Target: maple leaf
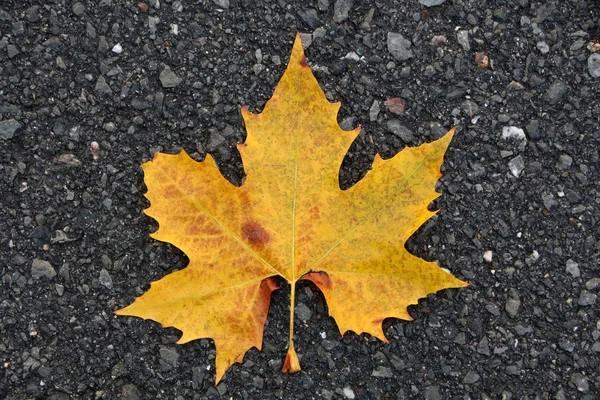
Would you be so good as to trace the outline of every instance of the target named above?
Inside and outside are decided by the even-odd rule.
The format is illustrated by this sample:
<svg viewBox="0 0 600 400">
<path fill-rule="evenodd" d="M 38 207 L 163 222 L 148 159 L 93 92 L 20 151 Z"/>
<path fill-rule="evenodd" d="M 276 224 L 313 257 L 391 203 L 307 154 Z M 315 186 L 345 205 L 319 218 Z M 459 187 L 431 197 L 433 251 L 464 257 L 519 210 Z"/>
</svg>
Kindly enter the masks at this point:
<svg viewBox="0 0 600 400">
<path fill-rule="evenodd" d="M 435 213 L 426 208 L 439 194 L 435 190 L 444 154 L 453 134 L 453 130 L 437 141 L 414 148 L 407 148 L 390 160 L 384 161 L 377 155 L 367 176 L 348 190 L 339 189 L 338 174 L 343 158 L 361 128 L 343 132 L 336 119 L 340 104 L 328 102 L 306 62 L 300 40 L 297 35 L 287 69 L 261 114 L 253 114 L 242 107 L 242 115 L 247 131 L 247 140 L 239 146 L 247 178 L 241 187 L 235 187 L 222 176 L 210 155 L 202 162 L 196 162 L 183 151 L 176 155 L 156 153 L 153 160 L 142 165 L 151 205 L 144 212 L 158 221 L 159 229 L 151 237 L 174 244 L 189 257 L 190 265 L 151 284 L 151 288 L 131 304 L 115 313 L 150 319 L 182 331 L 181 344 L 200 338 L 213 338 L 216 349 L 216 384 L 233 363 L 240 362 L 251 347 L 260 349 L 272 291 L 278 288 L 272 277 L 281 275 L 291 286 L 289 346 L 283 368 L 284 373 L 298 371 L 300 366 L 294 347 L 294 320 L 295 284 L 301 279 L 311 280 L 323 292 L 331 315 L 336 321 L 342 335 L 347 331 L 370 334 L 387 342 L 382 329 L 383 319 L 392 317 L 411 320 L 406 308 L 431 292 L 468 285 L 439 267 L 435 262 L 427 262 L 409 253 L 404 246 L 407 239 Z"/>
</svg>

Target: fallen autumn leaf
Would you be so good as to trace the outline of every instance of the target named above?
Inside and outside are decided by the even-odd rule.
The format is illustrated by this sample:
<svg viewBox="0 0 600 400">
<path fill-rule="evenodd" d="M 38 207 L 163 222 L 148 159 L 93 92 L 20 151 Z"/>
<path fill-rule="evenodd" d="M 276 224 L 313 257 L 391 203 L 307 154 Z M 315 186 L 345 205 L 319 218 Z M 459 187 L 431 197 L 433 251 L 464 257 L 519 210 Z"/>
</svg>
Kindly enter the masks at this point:
<svg viewBox="0 0 600 400">
<path fill-rule="evenodd" d="M 338 182 L 339 169 L 346 152 L 360 130 L 342 131 L 336 119 L 340 104 L 327 101 L 307 63 L 297 34 L 287 69 L 261 114 L 253 114 L 241 108 L 248 138 L 239 147 L 247 177 L 242 187 L 235 187 L 222 176 L 210 154 L 204 162 L 195 162 L 183 151 L 176 155 L 157 153 L 152 161 L 142 164 L 150 207 L 144 212 L 158 221 L 160 227 L 151 237 L 174 244 L 190 258 L 189 266 L 152 283 L 149 291 L 115 314 L 136 316 L 157 321 L 164 327 L 171 326 L 182 331 L 181 344 L 200 338 L 213 338 L 216 349 L 216 384 L 233 363 L 240 362 L 251 347 L 260 349 L 272 291 L 278 288 L 272 277 L 281 275 L 291 286 L 289 346 L 283 368 L 284 372 L 300 371 L 300 365 L 294 346 L 294 311 L 296 283 L 301 279 L 311 280 L 323 293 L 331 314 L 343 335 L 346 331 L 365 332 L 387 342 L 382 329 L 383 319 L 391 317 L 411 320 L 406 308 L 428 294 L 447 288 L 463 287 L 467 285 L 439 267 L 410 254 L 404 247 L 406 240 L 435 213 L 426 208 L 439 195 L 435 189 L 444 155 L 453 135 L 454 129 L 437 141 L 414 148 L 407 148 L 390 160 L 384 161 L 377 155 L 368 175 L 348 190 L 340 190 Z"/>
</svg>

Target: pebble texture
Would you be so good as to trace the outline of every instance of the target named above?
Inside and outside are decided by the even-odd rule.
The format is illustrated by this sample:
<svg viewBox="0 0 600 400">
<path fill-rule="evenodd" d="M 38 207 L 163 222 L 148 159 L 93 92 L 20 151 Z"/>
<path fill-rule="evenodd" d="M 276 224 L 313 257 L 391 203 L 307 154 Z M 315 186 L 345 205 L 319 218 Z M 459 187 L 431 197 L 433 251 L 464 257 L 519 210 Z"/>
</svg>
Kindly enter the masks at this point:
<svg viewBox="0 0 600 400">
<path fill-rule="evenodd" d="M 410 40 L 406 39 L 403 35 L 399 33 L 389 32 L 387 35 L 387 45 L 389 53 L 396 59 L 399 61 L 405 61 L 413 57 L 413 53 L 411 49 L 411 44 Z"/>
<path fill-rule="evenodd" d="M 0 273 L 0 398 L 5 399 L 481 399 L 595 399 L 600 391 L 600 301 L 600 154 L 600 57 L 590 42 L 599 39 L 600 10 L 594 0 L 562 1 L 532 0 L 491 1 L 239 0 L 104 0 L 44 1 L 1 0 L 0 5 Z M 284 375 L 279 372 L 287 340 L 289 286 L 274 292 L 261 351 L 252 350 L 214 387 L 214 345 L 208 338 L 177 346 L 179 331 L 135 318 L 116 318 L 113 313 L 166 274 L 184 267 L 188 259 L 177 249 L 148 237 L 157 224 L 141 212 L 148 206 L 140 163 L 151 160 L 155 151 L 177 153 L 183 148 L 198 161 L 209 151 L 230 181 L 240 184 L 245 178 L 236 145 L 246 138 L 238 107 L 260 112 L 285 68 L 294 36 L 301 31 L 308 60 L 329 100 L 342 102 L 338 118 L 345 130 L 363 126 L 342 167 L 339 182 L 347 188 L 367 173 L 375 153 L 389 159 L 404 147 L 429 142 L 457 125 L 438 188 L 443 195 L 431 205 L 441 210 L 409 240 L 407 247 L 417 255 L 438 262 L 472 286 L 431 295 L 409 309 L 414 321 L 385 320 L 384 329 L 390 344 L 348 332 L 342 338 L 317 288 L 301 281 L 297 289 L 296 347 L 304 369 L 300 374 Z M 485 53 L 489 65 L 475 63 L 475 53 Z"/>
</svg>

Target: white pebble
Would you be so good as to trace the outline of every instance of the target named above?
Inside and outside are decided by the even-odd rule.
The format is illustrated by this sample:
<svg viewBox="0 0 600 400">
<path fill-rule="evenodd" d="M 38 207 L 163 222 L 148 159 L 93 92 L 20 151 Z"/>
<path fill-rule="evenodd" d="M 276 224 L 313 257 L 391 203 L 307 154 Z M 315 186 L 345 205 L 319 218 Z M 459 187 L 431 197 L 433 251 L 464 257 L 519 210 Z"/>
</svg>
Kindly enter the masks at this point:
<svg viewBox="0 0 600 400">
<path fill-rule="evenodd" d="M 503 127 L 502 132 L 502 138 L 505 139 L 514 138 L 521 141 L 526 142 L 527 140 L 525 133 L 524 133 L 523 129 L 513 126 L 509 126 L 507 127 Z"/>
<path fill-rule="evenodd" d="M 343 393 L 346 398 L 349 399 L 355 399 L 355 394 L 353 390 L 349 387 L 344 387 L 343 389 Z"/>
<path fill-rule="evenodd" d="M 571 276 L 576 278 L 580 277 L 580 270 L 577 263 L 573 260 L 572 259 L 568 259 L 566 263 L 566 267 L 565 269 Z"/>
<path fill-rule="evenodd" d="M 547 43 L 543 41 L 539 41 L 536 46 L 541 53 L 543 54 L 547 54 L 550 50 L 549 46 Z"/>
<path fill-rule="evenodd" d="M 539 252 L 537 250 L 533 250 L 532 254 L 530 256 L 533 260 L 537 261 L 540 257 Z"/>
<path fill-rule="evenodd" d="M 352 51 L 348 53 L 342 58 L 354 61 L 356 61 L 356 62 L 360 60 L 360 58 L 357 53 L 356 53 Z"/>
<path fill-rule="evenodd" d="M 118 44 L 117 44 L 113 47 L 111 51 L 117 54 L 123 53 L 122 52 L 122 47 L 119 42 Z"/>
<path fill-rule="evenodd" d="M 525 166 L 523 158 L 520 154 L 518 156 L 510 160 L 508 164 L 510 170 L 513 176 L 517 177 L 518 178 L 523 170 Z"/>
<path fill-rule="evenodd" d="M 178 35 L 178 25 L 176 24 L 172 24 L 170 25 L 171 29 L 171 33 L 175 35 Z"/>
<path fill-rule="evenodd" d="M 494 253 L 490 250 L 488 250 L 484 252 L 483 257 L 485 262 L 490 263 L 492 262 L 493 254 Z"/>
<path fill-rule="evenodd" d="M 92 155 L 94 160 L 98 160 L 96 159 L 100 158 L 100 146 L 98 142 L 94 141 L 92 143 L 91 141 L 89 148 L 90 152 Z"/>
</svg>

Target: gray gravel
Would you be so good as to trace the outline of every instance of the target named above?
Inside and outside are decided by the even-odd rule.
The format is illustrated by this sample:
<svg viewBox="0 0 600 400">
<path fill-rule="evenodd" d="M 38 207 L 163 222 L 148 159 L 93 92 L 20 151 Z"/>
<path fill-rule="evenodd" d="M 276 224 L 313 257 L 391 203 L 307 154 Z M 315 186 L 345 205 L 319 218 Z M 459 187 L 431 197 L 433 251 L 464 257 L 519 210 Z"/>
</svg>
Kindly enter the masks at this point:
<svg viewBox="0 0 600 400">
<path fill-rule="evenodd" d="M 555 1 L 521 0 L 498 1 L 432 0 L 385 2 L 354 0 L 274 1 L 258 0 L 158 1 L 95 0 L 31 2 L 4 0 L 0 3 L 0 354 L 0 398 L 5 399 L 467 399 L 596 399 L 600 390 L 600 266 L 600 58 L 593 41 L 600 39 L 600 9 L 594 0 Z M 405 147 L 431 141 L 457 125 L 456 135 L 447 154 L 439 189 L 443 195 L 431 205 L 441 210 L 410 239 L 407 247 L 415 254 L 438 263 L 471 284 L 468 288 L 432 294 L 409 309 L 414 321 L 384 320 L 384 331 L 391 343 L 349 333 L 341 337 L 320 292 L 309 283 L 300 282 L 297 293 L 296 345 L 304 371 L 289 376 L 279 373 L 287 341 L 289 286 L 274 292 L 261 351 L 251 350 L 241 364 L 232 367 L 218 386 L 214 387 L 214 345 L 208 338 L 177 346 L 180 332 L 155 323 L 111 314 L 148 289 L 149 283 L 185 266 L 188 260 L 178 249 L 147 236 L 158 226 L 141 211 L 148 206 L 140 163 L 150 160 L 156 150 L 175 154 L 183 148 L 200 161 L 210 152 L 227 178 L 240 185 L 245 177 L 236 145 L 246 138 L 238 107 L 260 112 L 284 70 L 296 31 L 302 32 L 308 60 L 329 100 L 342 102 L 338 119 L 345 128 L 363 127 L 341 168 L 340 185 L 346 189 L 366 174 L 376 153 L 387 159 Z M 488 65 L 475 63 L 475 52 L 488 58 Z"/>
<path fill-rule="evenodd" d="M 411 49 L 412 44 L 410 40 L 406 39 L 402 34 L 393 32 L 389 32 L 387 35 L 387 48 L 389 52 L 393 57 L 399 61 L 405 61 L 413 57 L 413 53 Z"/>
<path fill-rule="evenodd" d="M 15 134 L 22 126 L 20 122 L 14 119 L 9 119 L 4 121 L 0 121 L 0 139 L 5 140 L 11 139 Z"/>
</svg>

